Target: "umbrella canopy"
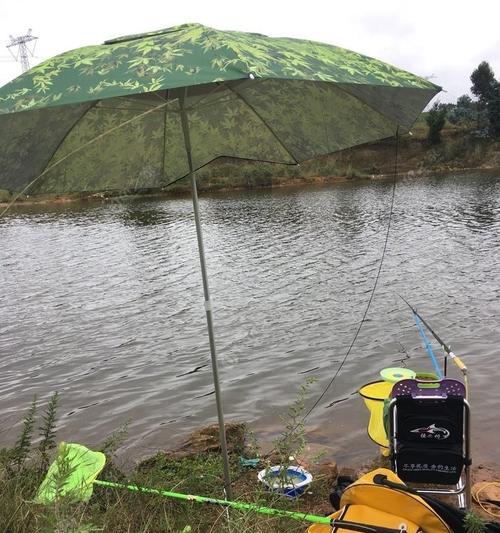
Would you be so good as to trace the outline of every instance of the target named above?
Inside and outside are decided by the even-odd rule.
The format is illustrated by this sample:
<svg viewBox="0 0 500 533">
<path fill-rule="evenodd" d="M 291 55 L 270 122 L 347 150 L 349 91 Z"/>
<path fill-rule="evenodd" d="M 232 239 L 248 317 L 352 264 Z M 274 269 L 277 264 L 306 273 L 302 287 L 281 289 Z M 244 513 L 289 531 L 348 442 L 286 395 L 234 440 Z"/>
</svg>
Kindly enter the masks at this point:
<svg viewBox="0 0 500 533">
<path fill-rule="evenodd" d="M 0 188 L 18 192 L 35 180 L 29 191 L 54 193 L 163 187 L 190 173 L 180 115 L 180 96 L 185 95 L 185 109 L 190 131 L 194 171 L 221 155 L 292 164 L 360 144 L 394 135 L 396 129 L 407 131 L 428 102 L 440 89 L 431 82 L 372 58 L 331 45 L 287 38 L 272 38 L 257 34 L 214 30 L 199 24 L 187 24 L 146 34 L 126 36 L 64 53 L 40 64 L 0 89 Z"/>
<path fill-rule="evenodd" d="M 407 131 L 428 102 L 441 89 L 428 81 L 374 59 L 337 47 L 310 41 L 268 37 L 258 34 L 220 31 L 197 24 L 188 24 L 145 34 L 127 36 L 106 41 L 103 45 L 81 48 L 47 60 L 0 89 L 0 188 L 19 193 L 56 193 L 164 187 L 190 174 L 202 274 L 209 339 L 223 457 L 226 495 L 232 497 L 210 298 L 194 172 L 216 158 L 226 156 L 291 164 Z"/>
</svg>

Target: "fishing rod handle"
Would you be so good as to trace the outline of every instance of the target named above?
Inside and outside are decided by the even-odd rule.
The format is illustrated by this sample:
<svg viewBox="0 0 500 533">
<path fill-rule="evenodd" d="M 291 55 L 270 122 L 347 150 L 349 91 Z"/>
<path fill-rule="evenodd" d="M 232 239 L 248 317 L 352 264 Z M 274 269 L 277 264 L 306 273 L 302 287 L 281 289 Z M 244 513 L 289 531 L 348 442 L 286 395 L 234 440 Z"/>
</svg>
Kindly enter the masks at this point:
<svg viewBox="0 0 500 533">
<path fill-rule="evenodd" d="M 467 371 L 467 367 L 459 357 L 457 356 L 452 352 L 450 352 L 449 355 L 452 360 L 457 367 L 464 373 L 468 372 Z"/>
</svg>

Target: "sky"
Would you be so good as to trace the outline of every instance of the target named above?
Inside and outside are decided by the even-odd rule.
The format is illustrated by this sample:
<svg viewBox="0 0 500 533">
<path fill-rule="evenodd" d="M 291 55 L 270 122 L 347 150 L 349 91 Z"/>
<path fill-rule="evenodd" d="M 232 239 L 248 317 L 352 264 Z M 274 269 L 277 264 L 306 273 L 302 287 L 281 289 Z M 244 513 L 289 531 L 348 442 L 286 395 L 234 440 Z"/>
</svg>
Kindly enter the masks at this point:
<svg viewBox="0 0 500 533">
<path fill-rule="evenodd" d="M 87 0 L 80 2 L 53 0 L 16 2 L 0 0 L 0 87 L 21 73 L 21 65 L 13 59 L 6 47 L 10 42 L 10 36 L 24 35 L 30 27 L 37 38 L 34 54 L 30 59 L 31 66 L 64 51 L 92 44 L 99 44 L 112 37 L 155 30 L 190 22 L 197 22 L 220 29 L 255 32 L 268 35 L 310 39 L 348 48 L 382 60 L 426 78 L 443 87 L 444 91 L 437 98 L 442 102 L 455 102 L 460 95 L 470 93 L 470 74 L 482 60 L 487 60 L 500 80 L 500 2 L 496 0 L 477 0 L 468 3 L 448 0 L 420 0 L 416 2 L 385 0 L 373 1 L 303 0 L 299 1 L 255 0 L 244 2 L 237 0 L 186 0 L 179 2 L 144 0 Z"/>
</svg>

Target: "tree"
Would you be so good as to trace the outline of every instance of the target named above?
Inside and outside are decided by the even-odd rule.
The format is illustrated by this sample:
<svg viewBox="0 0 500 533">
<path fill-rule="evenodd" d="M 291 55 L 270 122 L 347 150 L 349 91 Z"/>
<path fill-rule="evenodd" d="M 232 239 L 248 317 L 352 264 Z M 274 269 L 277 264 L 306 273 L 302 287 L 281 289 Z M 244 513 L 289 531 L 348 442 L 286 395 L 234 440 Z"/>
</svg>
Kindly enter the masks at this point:
<svg viewBox="0 0 500 533">
<path fill-rule="evenodd" d="M 488 115 L 491 135 L 495 136 L 500 138 L 500 82 L 497 82 L 494 87 L 491 98 L 488 103 Z"/>
<path fill-rule="evenodd" d="M 477 103 L 472 101 L 472 99 L 468 94 L 464 94 L 458 97 L 456 104 L 447 104 L 447 111 L 446 119 L 453 124 L 457 124 L 467 122 L 472 122 L 476 117 Z"/>
<path fill-rule="evenodd" d="M 447 119 L 452 123 L 455 124 L 466 122 L 472 122 L 476 117 L 477 103 L 472 100 L 468 95 L 464 94 L 457 99 L 456 105 L 452 106 L 448 111 Z"/>
<path fill-rule="evenodd" d="M 493 70 L 491 68 L 488 62 L 482 61 L 472 73 L 470 77 L 472 83 L 471 92 L 476 96 L 477 96 L 482 107 L 486 107 L 493 94 L 495 88 L 496 82 Z"/>
<path fill-rule="evenodd" d="M 457 99 L 456 106 L 462 108 L 470 108 L 473 106 L 473 102 L 470 96 L 466 94 L 464 94 Z"/>
<path fill-rule="evenodd" d="M 431 109 L 428 112 L 425 119 L 429 129 L 428 135 L 427 139 L 430 144 L 437 144 L 441 142 L 441 131 L 446 123 L 447 110 L 446 106 L 439 102 L 435 102 Z"/>
</svg>

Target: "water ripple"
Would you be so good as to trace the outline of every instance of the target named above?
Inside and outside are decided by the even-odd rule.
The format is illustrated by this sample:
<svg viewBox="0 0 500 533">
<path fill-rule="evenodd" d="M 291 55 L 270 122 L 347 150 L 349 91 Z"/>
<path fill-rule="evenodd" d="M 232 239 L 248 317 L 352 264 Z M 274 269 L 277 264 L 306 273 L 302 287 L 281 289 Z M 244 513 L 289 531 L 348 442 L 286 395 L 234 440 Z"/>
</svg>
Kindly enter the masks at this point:
<svg viewBox="0 0 500 533">
<path fill-rule="evenodd" d="M 0 287 L 0 360 L 1 384 L 0 445 L 13 444 L 19 425 L 15 425 L 35 392 L 44 403 L 52 391 L 61 390 L 60 436 L 93 444 L 131 418 L 129 447 L 135 453 L 166 445 L 195 427 L 216 420 L 197 246 L 190 200 L 132 201 L 102 205 L 69 205 L 13 212 L 0 222 Z M 240 193 L 202 198 L 201 209 L 227 418 L 249 420 L 265 435 L 272 435 L 279 423 L 278 415 L 291 404 L 303 379 L 314 374 L 319 380 L 312 392 L 319 394 L 338 367 L 352 339 L 372 289 L 387 228 L 391 186 L 383 183 L 348 184 L 327 188 Z M 340 458 L 358 460 L 372 448 L 365 434 L 366 416 L 361 401 L 351 394 L 362 384 L 377 378 L 378 369 L 400 362 L 414 368 L 431 368 L 407 309 L 397 294 L 404 295 L 470 365 L 474 410 L 474 427 L 484 458 L 498 460 L 495 414 L 500 402 L 497 348 L 500 341 L 498 322 L 500 311 L 500 177 L 450 177 L 399 181 L 397 189 L 391 235 L 379 286 L 369 317 L 337 382 L 308 420 L 312 440 L 330 443 Z"/>
</svg>

